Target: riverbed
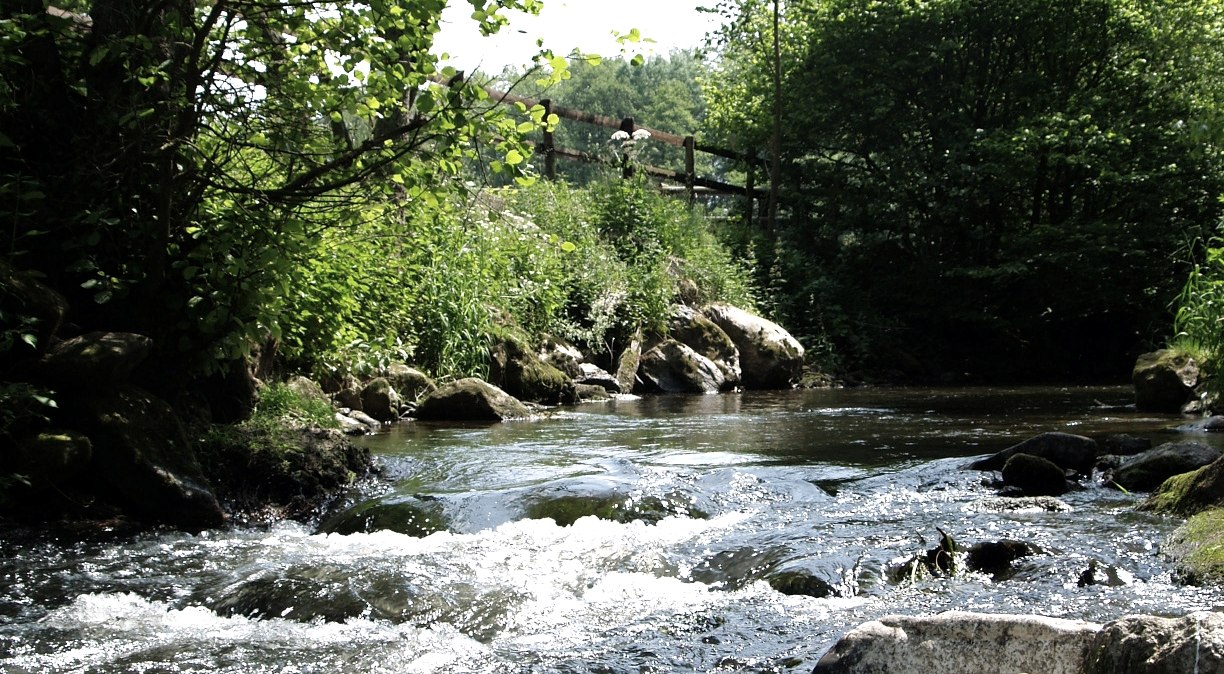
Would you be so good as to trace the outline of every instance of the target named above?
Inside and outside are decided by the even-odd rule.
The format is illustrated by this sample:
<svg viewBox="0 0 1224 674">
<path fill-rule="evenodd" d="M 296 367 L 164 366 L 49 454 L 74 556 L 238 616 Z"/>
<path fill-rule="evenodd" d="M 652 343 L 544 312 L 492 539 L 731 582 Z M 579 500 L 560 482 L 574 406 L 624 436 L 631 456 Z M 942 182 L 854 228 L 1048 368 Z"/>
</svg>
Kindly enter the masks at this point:
<svg viewBox="0 0 1224 674">
<path fill-rule="evenodd" d="M 0 668 L 5 672 L 480 673 L 807 672 L 843 632 L 862 622 L 892 613 L 926 614 L 950 609 L 1038 614 L 1103 622 L 1131 613 L 1178 615 L 1224 605 L 1220 591 L 1179 586 L 1157 550 L 1179 521 L 1134 510 L 1143 494 L 1127 494 L 1091 479 L 1052 508 L 1001 506 L 985 474 L 961 469 L 969 458 L 994 452 L 1043 431 L 1066 431 L 1098 438 L 1123 433 L 1169 442 L 1184 419 L 1134 412 L 1128 387 L 815 390 L 627 399 L 556 410 L 538 419 L 490 426 L 405 423 L 366 439 L 383 471 L 352 500 L 366 509 L 408 505 L 429 516 L 424 536 L 374 528 L 340 535 L 300 524 L 188 534 L 165 531 L 79 540 L 60 532 L 6 531 L 0 539 Z M 999 540 L 1022 541 L 1032 552 L 1001 573 L 919 574 L 905 562 L 939 544 L 941 529 L 962 548 Z M 612 504 L 613 517 L 555 508 L 569 502 Z M 1090 564 L 1097 568 L 1095 585 L 1079 582 Z"/>
</svg>

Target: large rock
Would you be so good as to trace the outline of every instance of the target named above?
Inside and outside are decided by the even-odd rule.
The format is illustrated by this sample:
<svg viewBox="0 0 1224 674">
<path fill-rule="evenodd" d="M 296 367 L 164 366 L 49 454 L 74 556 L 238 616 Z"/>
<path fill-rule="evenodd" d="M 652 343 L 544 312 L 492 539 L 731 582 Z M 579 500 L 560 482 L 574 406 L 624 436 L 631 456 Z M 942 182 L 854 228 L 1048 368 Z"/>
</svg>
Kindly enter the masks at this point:
<svg viewBox="0 0 1224 674">
<path fill-rule="evenodd" d="M 1141 507 L 1141 509 L 1189 516 L 1210 508 L 1224 507 L 1224 459 L 1218 459 L 1208 465 L 1193 471 L 1175 475 L 1165 480 Z"/>
<path fill-rule="evenodd" d="M 1176 413 L 1194 397 L 1194 389 L 1199 381 L 1199 367 L 1193 358 L 1183 352 L 1167 349 L 1163 349 L 1154 352 L 1143 354 L 1138 357 L 1132 373 L 1132 380 L 1135 391 L 1136 408 L 1141 411 Z"/>
<path fill-rule="evenodd" d="M 621 393 L 622 389 L 620 384 L 615 377 L 601 368 L 591 363 L 582 363 L 580 366 L 580 375 L 575 379 L 576 385 L 591 385 L 601 387 L 610 393 Z"/>
<path fill-rule="evenodd" d="M 1082 475 L 1090 475 L 1095 464 L 1098 445 L 1095 441 L 1087 437 L 1065 433 L 1051 432 L 1037 435 L 990 456 L 970 463 L 966 467 L 970 469 L 992 471 L 1001 470 L 1008 460 L 1016 454 L 1027 454 L 1040 457 L 1052 462 L 1064 470 L 1072 470 Z"/>
<path fill-rule="evenodd" d="M 1083 674 L 1207 674 L 1224 672 L 1224 614 L 1213 612 L 1198 612 L 1183 617 L 1173 618 L 1150 616 L 1128 616 L 1105 625 L 1092 642 Z"/>
<path fill-rule="evenodd" d="M 75 426 L 89 438 L 93 449 L 91 480 L 100 499 L 120 505 L 127 512 L 144 521 L 171 525 L 190 530 L 198 530 L 219 526 L 224 522 L 224 515 L 207 479 L 202 472 L 194 450 L 177 416 L 165 402 L 136 387 L 125 386 L 95 395 L 84 394 L 68 397 L 60 401 L 65 418 L 73 419 Z"/>
<path fill-rule="evenodd" d="M 480 421 L 495 422 L 530 417 L 530 412 L 524 404 L 499 388 L 477 378 L 464 378 L 443 386 L 422 399 L 416 412 L 417 418 L 424 420 L 455 421 Z"/>
<path fill-rule="evenodd" d="M 520 400 L 554 405 L 572 397 L 572 380 L 564 372 L 541 360 L 537 354 L 525 346 L 517 337 L 507 336 L 494 344 L 491 349 L 489 381 Z"/>
<path fill-rule="evenodd" d="M 1201 443 L 1193 442 L 1170 442 L 1126 459 L 1108 478 L 1125 490 L 1147 492 L 1154 491 L 1166 480 L 1176 475 L 1196 470 L 1213 462 L 1220 458 L 1221 454 L 1220 450 Z"/>
<path fill-rule="evenodd" d="M 638 376 L 647 387 L 665 393 L 715 393 L 723 389 L 726 381 L 723 371 L 711 361 L 684 344 L 672 339 L 667 339 L 642 355 L 639 367 Z"/>
<path fill-rule="evenodd" d="M 425 395 L 437 389 L 436 383 L 426 374 L 405 364 L 388 364 L 384 376 L 403 401 L 415 402 Z"/>
<path fill-rule="evenodd" d="M 1088 651 L 1101 626 L 1093 623 L 1038 616 L 949 612 L 927 617 L 907 616 L 887 616 L 861 625 L 846 634 L 816 665 L 813 674 L 1017 674 L 1023 672 L 1040 672 L 1044 674 L 1080 674 Z"/>
<path fill-rule="evenodd" d="M 724 388 L 732 388 L 740 384 L 741 376 L 739 350 L 729 336 L 717 325 L 693 308 L 682 305 L 674 306 L 668 326 L 668 336 L 687 346 L 716 365 L 724 376 Z"/>
<path fill-rule="evenodd" d="M 146 359 L 152 349 L 152 339 L 138 334 L 114 332 L 93 332 L 58 343 L 42 359 L 39 366 L 39 377 L 54 385 L 78 387 L 83 386 L 114 386 L 128 383 L 134 370 Z"/>
<path fill-rule="evenodd" d="M 802 372 L 804 349 L 786 330 L 772 322 L 728 304 L 716 303 L 705 308 L 703 312 L 709 319 L 725 332 L 739 351 L 743 387 L 753 389 L 766 389 L 789 388 L 799 380 Z"/>
<path fill-rule="evenodd" d="M 1019 453 L 1009 458 L 1002 468 L 1002 478 L 1005 485 L 1018 488 L 1026 496 L 1059 496 L 1067 492 L 1067 481 L 1063 469 L 1053 462 L 1039 456 L 1029 454 Z"/>
<path fill-rule="evenodd" d="M 362 411 L 381 422 L 390 422 L 399 419 L 399 408 L 401 401 L 399 395 L 389 381 L 383 377 L 377 377 L 366 383 L 361 392 Z"/>
<path fill-rule="evenodd" d="M 538 354 L 539 358 L 546 363 L 553 366 L 573 379 L 578 379 L 581 375 L 581 366 L 585 360 L 581 351 L 566 341 L 555 337 L 547 337 L 542 341 Z"/>
<path fill-rule="evenodd" d="M 1219 586 L 1224 583 L 1224 509 L 1212 508 L 1191 516 L 1161 543 L 1160 556 L 1174 565 L 1176 579 L 1183 584 Z"/>
</svg>

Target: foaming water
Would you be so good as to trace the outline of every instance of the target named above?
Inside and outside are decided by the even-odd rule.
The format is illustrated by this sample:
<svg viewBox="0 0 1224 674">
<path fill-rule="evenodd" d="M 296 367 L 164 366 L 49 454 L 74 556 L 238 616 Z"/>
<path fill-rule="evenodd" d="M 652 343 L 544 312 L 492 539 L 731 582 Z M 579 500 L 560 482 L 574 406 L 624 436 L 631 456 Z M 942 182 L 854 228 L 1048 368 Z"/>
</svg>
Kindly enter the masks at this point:
<svg viewBox="0 0 1224 674">
<path fill-rule="evenodd" d="M 1053 504 L 998 499 L 977 473 L 960 470 L 967 457 L 995 451 L 1040 431 L 1070 429 L 1089 435 L 1126 432 L 1162 441 L 1177 419 L 1143 416 L 1126 409 L 1121 389 L 834 391 L 653 398 L 562 411 L 548 419 L 486 427 L 406 424 L 368 440 L 389 477 L 358 498 L 361 527 L 281 525 L 268 530 L 151 534 L 114 540 L 63 543 L 45 536 L 9 536 L 0 541 L 0 664 L 5 672 L 582 672 L 807 671 L 844 630 L 888 613 L 925 613 L 953 609 L 1040 614 L 1100 621 L 1140 612 L 1176 615 L 1219 605 L 1219 592 L 1179 586 L 1156 551 L 1177 521 L 1133 510 L 1138 498 L 1091 482 Z M 942 530 L 963 546 L 1002 540 L 1022 541 L 1033 550 L 999 574 L 963 570 L 941 578 L 915 572 L 909 561 L 937 544 Z M 1096 585 L 1078 582 L 1091 564 L 1099 571 Z M 416 530 L 424 512 L 435 530 Z"/>
</svg>

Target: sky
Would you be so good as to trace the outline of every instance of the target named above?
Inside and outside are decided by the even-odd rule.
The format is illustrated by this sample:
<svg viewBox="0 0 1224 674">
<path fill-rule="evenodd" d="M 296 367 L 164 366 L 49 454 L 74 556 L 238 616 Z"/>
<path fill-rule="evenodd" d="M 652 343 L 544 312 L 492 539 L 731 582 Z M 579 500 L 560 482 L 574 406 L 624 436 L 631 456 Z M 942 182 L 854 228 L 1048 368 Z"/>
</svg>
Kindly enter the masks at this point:
<svg viewBox="0 0 1224 674">
<path fill-rule="evenodd" d="M 511 24 L 493 37 L 483 38 L 470 18 L 472 8 L 467 0 L 450 0 L 443 15 L 442 28 L 435 41 L 435 52 L 448 52 L 453 57 L 448 63 L 459 69 L 469 71 L 479 68 L 489 73 L 499 73 L 506 65 L 521 66 L 527 64 L 538 50 L 536 40 L 543 37 L 545 46 L 559 55 L 568 54 L 575 48 L 606 57 L 615 57 L 622 54 L 667 55 L 671 50 L 701 46 L 705 33 L 717 27 L 717 15 L 698 12 L 695 8 L 703 4 L 702 0 L 545 0 L 540 16 L 532 17 L 520 12 L 507 13 Z M 624 45 L 616 43 L 614 31 L 625 34 L 636 27 L 644 37 L 655 41 Z"/>
</svg>

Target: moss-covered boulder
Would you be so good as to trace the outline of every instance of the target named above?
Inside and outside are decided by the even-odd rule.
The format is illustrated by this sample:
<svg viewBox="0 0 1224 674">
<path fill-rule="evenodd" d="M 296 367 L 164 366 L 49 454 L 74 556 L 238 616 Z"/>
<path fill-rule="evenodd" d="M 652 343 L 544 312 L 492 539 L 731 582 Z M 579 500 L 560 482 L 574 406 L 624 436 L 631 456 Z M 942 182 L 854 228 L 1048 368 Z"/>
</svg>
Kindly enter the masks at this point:
<svg viewBox="0 0 1224 674">
<path fill-rule="evenodd" d="M 422 399 L 416 411 L 416 417 L 420 420 L 497 422 L 530 417 L 530 411 L 523 403 L 496 386 L 477 378 L 464 378 L 443 386 Z"/>
<path fill-rule="evenodd" d="M 1169 536 L 1160 549 L 1161 556 L 1175 565 L 1177 578 L 1182 582 L 1197 585 L 1224 585 L 1224 508 L 1212 508 L 1191 516 Z"/>
<path fill-rule="evenodd" d="M 38 378 L 55 386 L 98 386 L 109 387 L 128 383 L 135 369 L 146 359 L 152 348 L 152 339 L 135 333 L 109 332 L 94 332 L 63 341 L 49 350 L 39 365 Z"/>
<path fill-rule="evenodd" d="M 404 364 L 390 364 L 386 369 L 384 376 L 403 401 L 416 402 L 423 396 L 438 389 L 433 379 L 419 370 Z"/>
<path fill-rule="evenodd" d="M 215 485 L 217 496 L 235 520 L 268 521 L 283 518 L 305 521 L 317 517 L 361 477 L 369 473 L 373 466 L 369 450 L 352 444 L 338 429 L 286 426 L 272 421 L 213 427 L 200 438 L 198 452 L 203 470 Z"/>
<path fill-rule="evenodd" d="M 1188 516 L 1211 508 L 1224 507 L 1224 457 L 1196 470 L 1175 475 L 1165 480 L 1140 507 L 1144 510 Z"/>
<path fill-rule="evenodd" d="M 101 502 L 116 504 L 124 512 L 146 522 L 171 525 L 190 530 L 198 530 L 222 525 L 224 518 L 223 512 L 199 463 L 194 448 L 177 416 L 167 403 L 137 387 L 125 386 L 93 395 L 86 390 L 59 400 L 62 418 L 73 420 L 73 427 L 88 437 L 93 448 L 87 485 Z"/>
<path fill-rule="evenodd" d="M 545 362 L 528 346 L 522 337 L 511 333 L 502 334 L 491 348 L 490 357 L 489 382 L 497 386 L 520 400 L 551 405 L 559 404 L 563 401 L 573 399 L 573 386 L 571 378 L 555 367 Z"/>
<path fill-rule="evenodd" d="M 1191 356 L 1178 350 L 1164 349 L 1143 354 L 1138 357 L 1132 372 L 1132 380 L 1135 391 L 1136 408 L 1141 411 L 1176 413 L 1193 398 L 1195 388 L 1199 382 L 1199 366 Z"/>
<path fill-rule="evenodd" d="M 727 334 L 717 325 L 698 311 L 688 306 L 679 305 L 674 307 L 668 325 L 668 335 L 709 360 L 721 371 L 724 377 L 724 388 L 731 388 L 739 385 L 741 378 L 741 370 L 739 352 L 735 344 Z"/>
<path fill-rule="evenodd" d="M 621 352 L 617 358 L 616 369 L 614 376 L 618 384 L 620 392 L 633 392 L 637 385 L 637 376 L 642 353 L 642 342 L 643 338 L 640 329 L 630 339 L 628 344 Z"/>
</svg>

